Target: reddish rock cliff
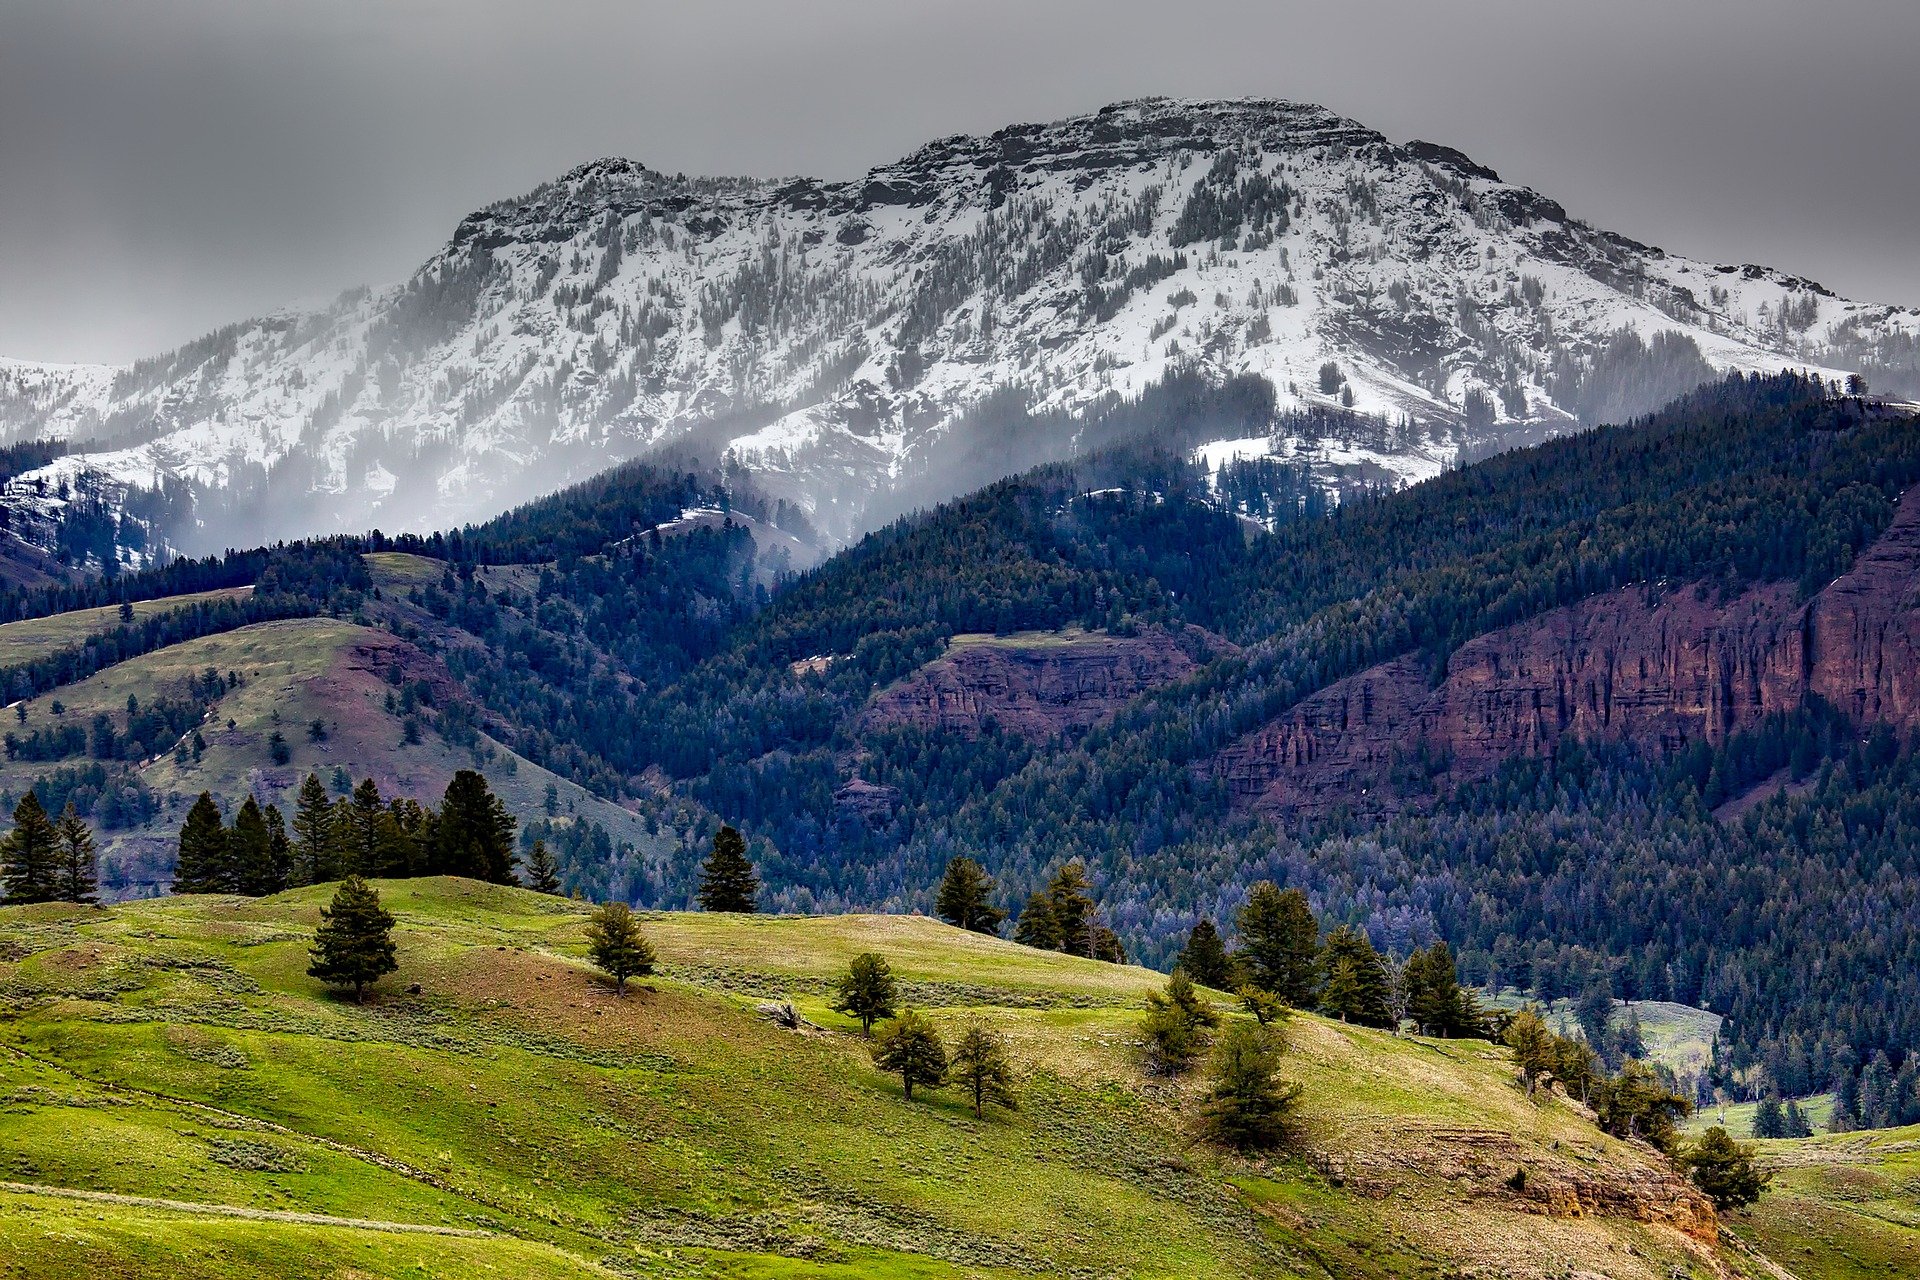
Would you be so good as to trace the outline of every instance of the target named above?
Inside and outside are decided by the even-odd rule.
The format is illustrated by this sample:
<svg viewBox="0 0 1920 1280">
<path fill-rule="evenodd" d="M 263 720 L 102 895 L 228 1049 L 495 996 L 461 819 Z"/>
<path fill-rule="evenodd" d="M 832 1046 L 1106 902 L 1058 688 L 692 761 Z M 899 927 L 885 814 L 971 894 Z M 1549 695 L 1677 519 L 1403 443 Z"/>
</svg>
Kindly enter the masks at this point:
<svg viewBox="0 0 1920 1280">
<path fill-rule="evenodd" d="M 1241 804 L 1275 814 L 1320 812 L 1338 803 L 1373 812 L 1396 803 L 1396 778 L 1423 760 L 1438 762 L 1447 782 L 1485 777 L 1508 757 L 1543 754 L 1564 736 L 1634 743 L 1666 751 L 1700 738 L 1715 742 L 1775 711 L 1792 710 L 1813 692 L 1857 719 L 1913 726 L 1920 718 L 1920 493 L 1908 494 L 1888 531 L 1841 577 L 1803 607 L 1789 584 L 1765 584 L 1728 598 L 1698 584 L 1666 589 L 1640 586 L 1609 592 L 1472 640 L 1451 656 L 1445 680 L 1431 688 L 1422 662 L 1405 656 L 1335 683 L 1224 750 L 1210 765 Z"/>
<path fill-rule="evenodd" d="M 1074 633 L 956 639 L 944 655 L 876 695 L 860 717 L 862 728 L 908 725 L 978 735 L 991 720 L 1007 731 L 1036 741 L 1092 725 L 1134 697 L 1185 676 L 1210 657 L 1232 647 L 1196 627 L 1179 632 L 1150 629 L 1133 636 Z"/>
</svg>

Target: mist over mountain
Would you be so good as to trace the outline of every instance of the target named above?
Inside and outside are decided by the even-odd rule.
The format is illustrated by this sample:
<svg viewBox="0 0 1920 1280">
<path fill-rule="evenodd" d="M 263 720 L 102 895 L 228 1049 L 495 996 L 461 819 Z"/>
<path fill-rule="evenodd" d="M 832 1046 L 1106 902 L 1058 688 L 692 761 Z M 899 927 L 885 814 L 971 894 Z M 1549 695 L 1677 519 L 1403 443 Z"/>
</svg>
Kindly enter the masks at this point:
<svg viewBox="0 0 1920 1280">
<path fill-rule="evenodd" d="M 629 160 L 600 160 L 464 219 L 446 246 L 399 286 L 350 292 L 323 310 L 243 321 L 161 356 L 119 368 L 0 363 L 0 440 L 65 440 L 68 453 L 5 478 L 18 533 L 51 547 L 81 509 L 95 534 L 65 539 L 84 556 L 160 542 L 189 551 L 316 531 L 439 528 L 488 515 L 628 458 L 661 452 L 720 461 L 833 546 L 905 510 L 1088 448 L 1087 426 L 1129 399 L 1146 401 L 1136 427 L 1218 462 L 1269 455 L 1313 463 L 1324 484 L 1400 484 L 1508 445 L 1645 412 L 1722 371 L 1800 367 L 1836 378 L 1863 371 L 1878 390 L 1920 387 L 1920 315 L 1838 298 L 1815 283 L 1761 267 L 1705 265 L 1601 231 L 1445 146 L 1388 139 L 1316 106 L 1277 101 L 1183 102 L 1147 99 L 1064 121 L 941 140 L 853 182 L 670 177 Z M 1222 413 L 1204 387 L 1272 387 Z"/>
</svg>

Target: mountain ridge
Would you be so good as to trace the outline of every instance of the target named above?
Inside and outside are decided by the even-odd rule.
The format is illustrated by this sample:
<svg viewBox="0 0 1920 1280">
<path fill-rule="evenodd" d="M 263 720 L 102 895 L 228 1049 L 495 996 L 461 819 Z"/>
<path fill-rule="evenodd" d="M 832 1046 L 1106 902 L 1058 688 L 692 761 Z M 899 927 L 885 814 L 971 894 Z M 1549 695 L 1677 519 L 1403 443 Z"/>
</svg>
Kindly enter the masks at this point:
<svg viewBox="0 0 1920 1280">
<path fill-rule="evenodd" d="M 142 489 L 166 494 L 138 509 L 186 549 L 217 546 L 234 526 L 265 536 L 453 524 L 498 510 L 623 459 L 677 445 L 707 452 L 801 512 L 836 545 L 886 517 L 1005 475 L 973 447 L 1011 412 L 1030 438 L 1022 465 L 1074 455 L 1088 416 L 1181 376 L 1264 379 L 1279 411 L 1317 414 L 1313 430 L 1281 418 L 1218 441 L 1221 454 L 1313 461 L 1331 486 L 1363 474 L 1397 484 L 1512 442 L 1647 410 L 1719 372 L 1803 368 L 1837 379 L 1861 369 L 1905 379 L 1920 321 L 1904 308 L 1857 304 L 1783 271 L 1698 263 L 1589 226 L 1551 200 L 1433 142 L 1401 145 L 1321 107 L 1268 99 L 1192 102 L 1148 98 L 1055 122 L 939 139 L 853 180 L 670 177 L 631 160 L 601 159 L 463 218 L 449 242 L 401 285 L 348 292 L 328 308 L 234 324 L 164 356 L 109 371 L 0 364 L 0 434 L 64 436 L 82 450 L 7 482 L 8 505 L 57 517 L 61 492 L 100 492 L 117 513 Z"/>
</svg>

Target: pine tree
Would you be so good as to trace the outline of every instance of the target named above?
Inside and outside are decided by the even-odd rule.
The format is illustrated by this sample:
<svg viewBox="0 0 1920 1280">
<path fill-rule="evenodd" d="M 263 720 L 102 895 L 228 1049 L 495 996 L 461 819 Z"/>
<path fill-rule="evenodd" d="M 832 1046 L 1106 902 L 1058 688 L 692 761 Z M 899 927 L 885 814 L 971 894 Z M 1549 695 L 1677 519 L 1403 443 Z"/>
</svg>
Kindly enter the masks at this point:
<svg viewBox="0 0 1920 1280">
<path fill-rule="evenodd" d="M 1786 1126 L 1781 1101 L 1777 1092 L 1769 1091 L 1756 1106 L 1752 1126 L 1753 1137 L 1764 1139 L 1778 1139 L 1786 1136 Z"/>
<path fill-rule="evenodd" d="M 1096 958 L 1098 953 L 1095 908 L 1084 866 L 1076 859 L 1061 866 L 1049 884 L 1047 894 L 1050 915 L 1059 940 L 1058 949 L 1069 953 Z"/>
<path fill-rule="evenodd" d="M 1515 1062 L 1522 1074 L 1528 1097 L 1532 1097 L 1540 1081 L 1552 1075 L 1556 1062 L 1556 1039 L 1537 1007 L 1530 1005 L 1519 1010 L 1509 1021 L 1501 1038 L 1513 1053 Z"/>
<path fill-rule="evenodd" d="M 1013 1070 L 1005 1038 L 980 1023 L 974 1023 L 966 1031 L 954 1049 L 949 1065 L 952 1080 L 970 1096 L 977 1118 L 983 1118 L 985 1106 L 990 1103 L 1011 1110 L 1018 1110 L 1018 1101 L 1013 1089 Z"/>
<path fill-rule="evenodd" d="M 1691 1103 L 1663 1085 L 1652 1067 L 1641 1061 L 1628 1060 L 1617 1075 L 1594 1092 L 1593 1103 L 1597 1121 L 1603 1130 L 1617 1137 L 1638 1138 L 1665 1152 L 1672 1152 L 1678 1137 L 1677 1122 L 1692 1111 Z"/>
<path fill-rule="evenodd" d="M 1203 919 L 1192 927 L 1186 944 L 1177 960 L 1177 967 L 1186 971 L 1196 983 L 1222 991 L 1233 990 L 1236 985 L 1233 967 L 1219 933 L 1212 921 Z"/>
<path fill-rule="evenodd" d="M 1395 1023 L 1391 1002 L 1391 980 L 1384 964 L 1364 931 L 1344 925 L 1332 934 L 1322 955 L 1325 977 L 1320 996 L 1320 1010 L 1326 1015 L 1356 1025 L 1392 1030 Z"/>
<path fill-rule="evenodd" d="M 1043 890 L 1029 896 L 1016 922 L 1014 940 L 1020 944 L 1044 950 L 1056 951 L 1061 949 L 1061 933 L 1052 915 L 1050 900 Z"/>
<path fill-rule="evenodd" d="M 1182 1074 L 1205 1047 L 1207 1032 L 1218 1024 L 1218 1016 L 1200 997 L 1184 970 L 1175 968 L 1164 991 L 1151 993 L 1147 999 L 1147 1012 L 1140 1025 L 1146 1044 L 1147 1067 L 1156 1075 L 1171 1076 Z"/>
<path fill-rule="evenodd" d="M 465 876 L 500 884 L 515 884 L 512 868 L 514 831 L 517 824 L 500 799 L 491 792 L 484 777 L 474 770 L 457 770 L 445 793 L 434 836 L 434 850 L 428 864 L 436 873 Z"/>
<path fill-rule="evenodd" d="M 209 792 L 203 791 L 190 809 L 179 836 L 178 856 L 172 887 L 175 893 L 219 893 L 236 891 L 237 885 L 229 855 L 227 835 L 220 813 Z"/>
<path fill-rule="evenodd" d="M 308 974 L 332 985 L 353 987 L 356 1002 L 363 1001 L 366 986 L 398 968 L 391 933 L 395 918 L 382 907 L 378 893 L 357 875 L 349 875 L 341 884 L 328 907 L 321 910 L 321 922 L 316 931 Z"/>
<path fill-rule="evenodd" d="M 837 982 L 837 998 L 832 1007 L 837 1011 L 853 1017 L 860 1022 L 864 1036 L 870 1036 L 873 1022 L 894 1016 L 897 988 L 888 962 L 876 953 L 868 952 L 855 957 L 848 973 Z"/>
<path fill-rule="evenodd" d="M 910 1102 L 917 1085 L 936 1089 L 946 1082 L 948 1060 L 944 1044 L 931 1022 L 914 1010 L 906 1010 L 890 1022 L 873 1044 L 872 1056 L 877 1068 L 901 1076 L 905 1096 Z"/>
<path fill-rule="evenodd" d="M 56 864 L 56 896 L 61 900 L 78 904 L 91 904 L 97 901 L 97 857 L 94 837 L 88 825 L 79 815 L 70 800 L 56 828 L 57 852 Z"/>
<path fill-rule="evenodd" d="M 558 868 L 550 850 L 543 839 L 535 839 L 526 862 L 526 887 L 536 892 L 557 896 L 562 891 Z"/>
<path fill-rule="evenodd" d="M 698 898 L 701 909 L 711 912 L 751 913 L 757 910 L 758 877 L 747 855 L 744 838 L 732 826 L 722 826 L 714 837 L 709 857 L 705 860 Z"/>
<path fill-rule="evenodd" d="M 376 781 L 368 776 L 353 789 L 344 813 L 345 822 L 335 832 L 339 847 L 345 854 L 343 861 L 346 870 L 363 877 L 384 875 L 387 870 L 381 863 L 380 819 L 385 807 Z"/>
<path fill-rule="evenodd" d="M 638 920 L 624 901 L 609 901 L 595 909 L 586 928 L 590 957 L 595 966 L 615 980 L 617 993 L 624 995 L 624 982 L 630 977 L 651 975 L 655 961 L 655 953 Z"/>
<path fill-rule="evenodd" d="M 59 840 L 55 825 L 47 815 L 35 793 L 30 788 L 14 808 L 14 828 L 0 844 L 0 884 L 4 884 L 7 901 L 11 903 L 35 903 L 53 901 L 59 897 L 58 852 Z"/>
<path fill-rule="evenodd" d="M 1679 1161 L 1692 1181 L 1723 1212 L 1737 1210 L 1757 1201 L 1770 1183 L 1772 1175 L 1755 1167 L 1753 1146 L 1734 1141 L 1723 1127 L 1714 1126 L 1680 1155 Z"/>
<path fill-rule="evenodd" d="M 1421 1034 L 1445 1038 L 1484 1035 L 1483 1021 L 1472 994 L 1459 986 L 1454 958 L 1447 944 L 1440 940 L 1427 949 L 1414 951 L 1404 969 L 1406 1012 Z"/>
<path fill-rule="evenodd" d="M 270 833 L 263 813 L 255 798 L 249 795 L 243 803 L 226 838 L 228 860 L 238 881 L 234 887 L 238 892 L 252 896 L 260 896 L 274 891 Z"/>
<path fill-rule="evenodd" d="M 1312 1008 L 1318 993 L 1319 926 L 1304 893 L 1297 889 L 1282 891 L 1270 881 L 1261 881 L 1253 887 L 1237 921 L 1243 947 L 1242 956 L 1250 981 L 1298 1008 Z"/>
<path fill-rule="evenodd" d="M 1805 1138 L 1813 1136 L 1813 1131 L 1809 1120 L 1796 1100 L 1788 1100 L 1783 1119 L 1783 1129 L 1782 1136 L 1786 1138 Z"/>
<path fill-rule="evenodd" d="M 975 859 L 958 855 L 948 863 L 936 899 L 936 911 L 940 917 L 959 928 L 996 936 L 1006 916 L 1005 910 L 994 905 L 990 898 L 998 886 Z"/>
<path fill-rule="evenodd" d="M 1204 1105 L 1207 1133 L 1218 1142 L 1242 1150 L 1266 1149 L 1278 1145 L 1284 1135 L 1286 1122 L 1297 1103 L 1300 1088 L 1277 1079 L 1280 1040 L 1274 1031 L 1264 1026 L 1242 1022 L 1229 1029 L 1215 1050 L 1212 1081 Z"/>
<path fill-rule="evenodd" d="M 268 804 L 263 811 L 268 834 L 268 875 L 263 893 L 279 893 L 292 885 L 293 851 L 283 812 L 275 804 Z"/>
</svg>

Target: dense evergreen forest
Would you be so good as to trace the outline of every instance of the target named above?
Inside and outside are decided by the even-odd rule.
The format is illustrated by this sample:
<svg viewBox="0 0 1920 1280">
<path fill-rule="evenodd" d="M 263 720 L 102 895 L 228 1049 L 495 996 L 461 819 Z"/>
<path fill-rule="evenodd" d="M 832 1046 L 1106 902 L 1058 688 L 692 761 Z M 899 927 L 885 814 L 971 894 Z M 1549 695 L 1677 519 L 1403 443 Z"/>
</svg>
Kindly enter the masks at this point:
<svg viewBox="0 0 1920 1280">
<path fill-rule="evenodd" d="M 429 538 L 341 539 L 191 564 L 0 604 L 8 617 L 245 579 L 262 584 L 249 608 L 333 612 L 384 625 L 436 652 L 486 709 L 486 730 L 532 760 L 651 814 L 695 812 L 746 830 L 775 908 L 925 908 L 952 857 L 978 858 L 1014 908 L 1077 858 L 1127 953 L 1165 965 L 1199 919 L 1229 926 L 1256 880 L 1304 889 L 1327 926 L 1355 925 L 1396 955 L 1446 940 L 1473 980 L 1556 996 L 1592 993 L 1699 1003 L 1727 1016 L 1725 1071 L 1761 1066 L 1774 1087 L 1815 1090 L 1886 1053 L 1896 1068 L 1920 1042 L 1920 893 L 1912 744 L 1816 708 L 1712 748 L 1696 743 L 1664 756 L 1576 745 L 1380 822 L 1343 815 L 1283 827 L 1236 812 L 1200 763 L 1312 692 L 1386 658 L 1417 653 L 1437 679 L 1463 641 L 1613 587 L 1658 581 L 1823 586 L 1888 525 L 1898 496 L 1920 476 L 1920 433 L 1913 422 L 1810 379 L 1731 377 L 1646 418 L 1502 455 L 1398 493 L 1349 492 L 1332 505 L 1309 471 L 1269 461 L 1208 474 L 1188 463 L 1191 426 L 1175 399 L 1109 407 L 1083 436 L 1094 449 L 892 523 L 804 576 L 772 573 L 743 521 L 672 528 L 682 511 L 705 506 L 796 529 L 794 514 L 720 478 L 637 463 L 483 525 Z M 860 726 L 856 715 L 875 692 L 941 654 L 955 634 L 1058 630 L 1073 625 L 1118 635 L 1177 625 L 1206 627 L 1237 647 L 1091 729 L 1053 739 Z M 692 898 L 689 866 L 633 866 L 594 829 L 533 821 L 572 885 L 669 906 Z M 357 566 L 360 550 L 408 550 L 447 561 L 440 579 L 382 598 Z M 1250 434 L 1278 425 L 1256 391 L 1232 388 L 1189 391 L 1195 412 Z M 64 670 L 150 643 L 130 626 L 86 654 L 0 675 L 35 690 Z M 1725 822 L 1712 813 L 1722 801 L 1784 768 L 1799 784 Z M 888 798 L 879 806 L 841 803 L 851 778 Z"/>
</svg>

